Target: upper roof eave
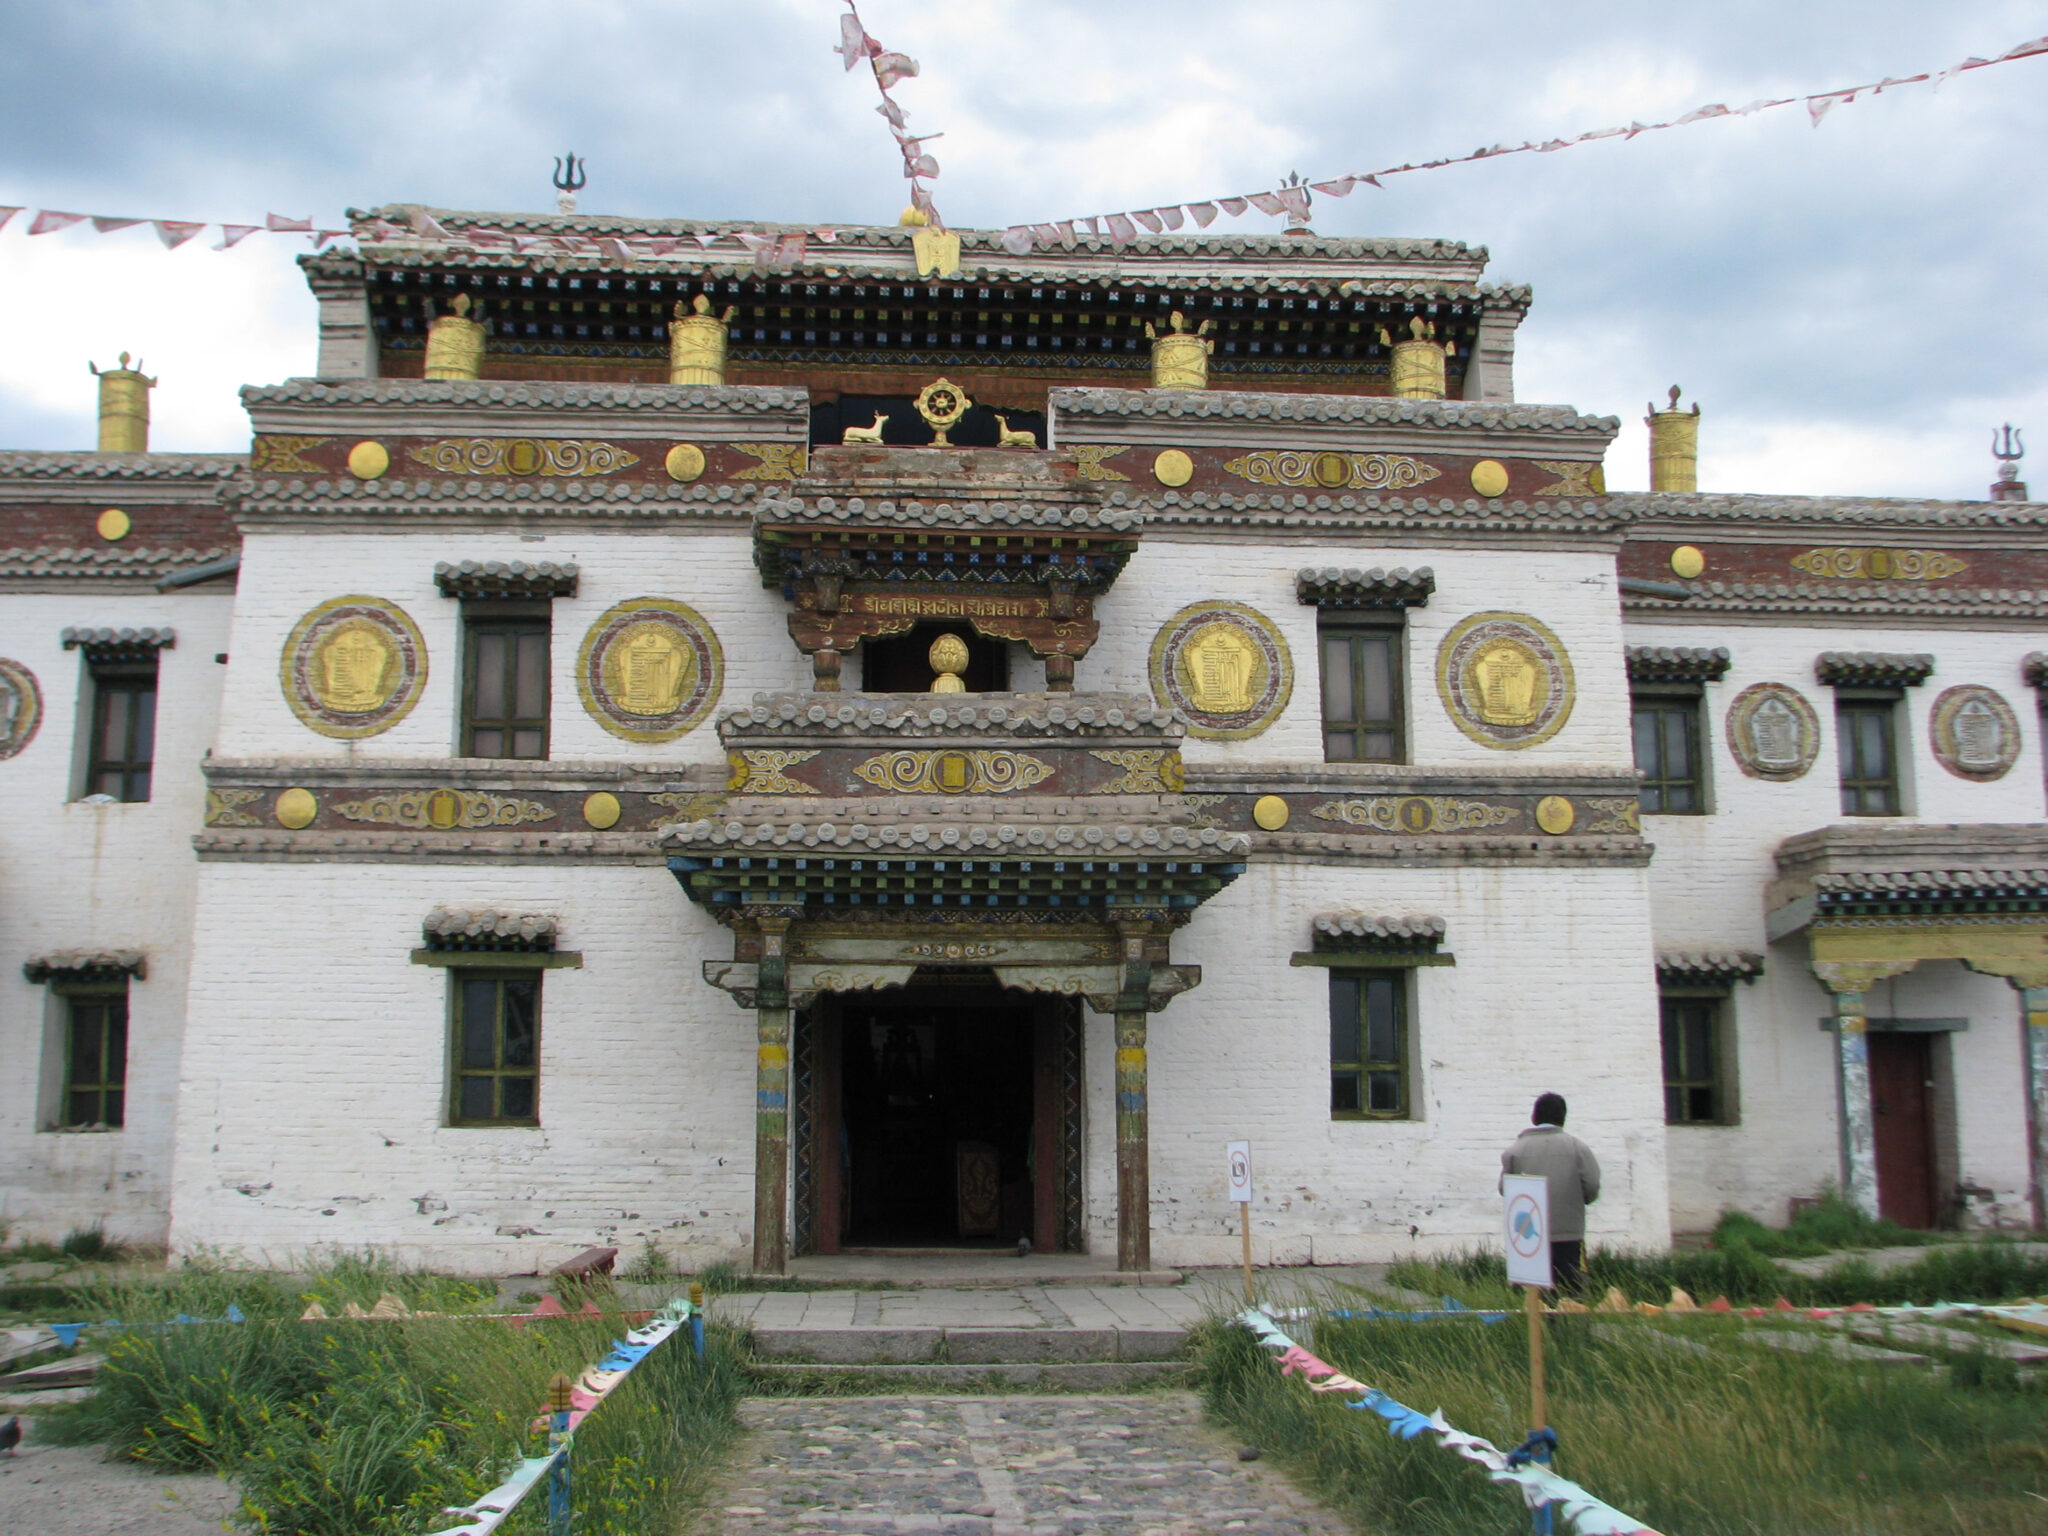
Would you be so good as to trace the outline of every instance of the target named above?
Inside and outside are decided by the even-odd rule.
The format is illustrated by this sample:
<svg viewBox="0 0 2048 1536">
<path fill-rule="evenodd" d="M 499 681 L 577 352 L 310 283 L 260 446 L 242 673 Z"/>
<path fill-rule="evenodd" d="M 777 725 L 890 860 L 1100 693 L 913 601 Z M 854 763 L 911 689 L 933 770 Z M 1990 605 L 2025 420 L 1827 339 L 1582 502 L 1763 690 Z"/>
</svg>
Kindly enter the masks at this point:
<svg viewBox="0 0 2048 1536">
<path fill-rule="evenodd" d="M 0 450 L 0 485 L 8 481 L 52 481 L 81 483 L 109 481 L 220 481 L 244 466 L 245 455 L 178 453 L 112 453 L 89 451 L 56 452 Z"/>
<path fill-rule="evenodd" d="M 1685 493 L 1615 493 L 1609 500 L 1628 514 L 1638 536 L 1653 536 L 1659 527 L 1723 524 L 1753 532 L 1758 523 L 1776 523 L 1788 528 L 1875 525 L 1904 527 L 1994 529 L 2048 527 L 2048 503 L 1865 497 L 1826 497 L 1762 494 L 1740 495 Z"/>
<path fill-rule="evenodd" d="M 1162 416 L 1182 419 L 1259 420 L 1280 423 L 1344 423 L 1368 426 L 1407 426 L 1574 434 L 1609 442 L 1620 432 L 1617 417 L 1584 415 L 1567 405 L 1482 401 L 1414 400 L 1382 396 L 1283 393 L 1225 389 L 1184 391 L 1174 390 L 1065 387 L 1049 391 L 1050 408 L 1058 417 L 1086 417 L 1107 420 Z"/>
</svg>

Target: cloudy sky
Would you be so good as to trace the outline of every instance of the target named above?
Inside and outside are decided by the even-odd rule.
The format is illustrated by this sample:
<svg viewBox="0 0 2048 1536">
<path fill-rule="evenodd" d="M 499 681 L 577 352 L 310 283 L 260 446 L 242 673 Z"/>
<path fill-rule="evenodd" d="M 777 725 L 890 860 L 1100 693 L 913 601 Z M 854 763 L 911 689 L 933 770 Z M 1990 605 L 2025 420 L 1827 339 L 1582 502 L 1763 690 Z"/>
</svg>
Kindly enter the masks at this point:
<svg viewBox="0 0 2048 1536">
<path fill-rule="evenodd" d="M 2048 495 L 2048 56 L 1856 101 L 1813 128 L 1799 107 L 1570 150 L 1411 175 L 1316 207 L 1323 233 L 1450 237 L 1490 248 L 1494 279 L 1533 284 L 1537 303 L 1518 341 L 1517 395 L 1623 418 L 1608 472 L 1618 489 L 1645 484 L 1642 407 L 1674 381 L 1704 405 L 1703 489 L 1980 497 L 1991 475 L 1990 431 L 2006 419 L 2033 430 L 2036 490 Z M 0 7 L 0 203 L 104 214 L 259 222 L 267 211 L 336 223 L 344 208 L 404 200 L 467 209 L 549 209 L 551 157 L 573 148 L 591 163 L 584 209 L 625 215 L 890 223 L 905 194 L 869 81 L 831 54 L 840 0 L 332 0 L 293 6 L 270 0 L 18 0 Z M 1039 221 L 1266 188 L 1291 169 L 1319 178 L 1518 141 L 1934 70 L 2048 33 L 2048 4 L 1993 0 L 1954 5 L 1845 0 L 1419 5 L 1410 0 L 865 1 L 868 29 L 924 66 L 895 93 L 943 166 L 939 205 L 956 227 Z M 157 376 L 154 446 L 183 451 L 246 446 L 235 386 L 312 371 L 315 315 L 294 262 L 302 237 L 259 235 L 224 253 L 208 249 L 218 232 L 166 253 L 147 228 L 28 237 L 26 214 L 0 232 L 0 448 L 90 448 L 94 395 L 86 365 L 132 349 Z M 1255 213 L 1227 228 L 1271 227 Z"/>
</svg>

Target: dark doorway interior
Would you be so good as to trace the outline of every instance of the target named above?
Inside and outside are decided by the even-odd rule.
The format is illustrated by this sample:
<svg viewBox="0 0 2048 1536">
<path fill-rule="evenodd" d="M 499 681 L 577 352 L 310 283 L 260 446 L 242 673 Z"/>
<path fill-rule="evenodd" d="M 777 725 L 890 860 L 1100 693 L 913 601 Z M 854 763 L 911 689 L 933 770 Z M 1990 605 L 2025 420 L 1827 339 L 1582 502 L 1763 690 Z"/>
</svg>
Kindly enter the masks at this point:
<svg viewBox="0 0 2048 1536">
<path fill-rule="evenodd" d="M 1936 1225 L 1938 1206 L 1934 1185 L 1932 1036 L 1923 1032 L 1871 1031 L 1867 1036 L 1874 1142 L 1880 1214 L 1906 1227 L 1926 1229 Z"/>
<path fill-rule="evenodd" d="M 1032 1004 L 995 991 L 973 991 L 962 997 L 847 1004 L 842 1011 L 840 1065 L 847 1243 L 859 1246 L 1008 1246 L 1032 1234 L 1034 1221 L 1034 1033 Z"/>
<path fill-rule="evenodd" d="M 969 625 L 957 623 L 921 623 L 905 634 L 866 641 L 863 652 L 862 691 L 869 693 L 929 693 L 936 676 L 928 655 L 933 642 L 944 634 L 957 634 L 967 645 L 970 663 L 962 676 L 967 693 L 1004 692 L 1010 688 L 1007 643 L 979 636 Z"/>
</svg>

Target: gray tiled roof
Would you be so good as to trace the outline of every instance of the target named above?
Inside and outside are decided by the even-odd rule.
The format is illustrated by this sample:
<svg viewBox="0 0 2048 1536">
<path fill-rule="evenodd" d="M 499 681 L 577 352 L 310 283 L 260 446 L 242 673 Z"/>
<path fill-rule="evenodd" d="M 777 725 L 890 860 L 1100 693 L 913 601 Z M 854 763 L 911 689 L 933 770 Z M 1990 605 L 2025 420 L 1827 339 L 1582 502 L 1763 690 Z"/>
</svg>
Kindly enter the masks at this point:
<svg viewBox="0 0 2048 1536">
<path fill-rule="evenodd" d="M 1873 871 L 1857 870 L 1815 873 L 1811 885 L 1824 897 L 1850 895 L 1908 897 L 1919 896 L 1995 896 L 2048 894 L 2048 869 L 2038 868 Z"/>
<path fill-rule="evenodd" d="M 1651 525 L 1675 522 L 1718 522 L 1948 528 L 2033 528 L 2048 522 L 2048 502 L 1950 501 L 1892 498 L 1627 492 L 1610 497 L 1633 521 Z"/>
<path fill-rule="evenodd" d="M 62 648 L 66 650 L 77 649 L 97 650 L 110 649 L 142 651 L 174 648 L 176 632 L 169 626 L 159 628 L 66 627 L 61 633 Z"/>
<path fill-rule="evenodd" d="M 464 561 L 436 563 L 435 584 L 445 596 L 460 598 L 546 598 L 575 595 L 580 572 L 576 562 Z"/>
<path fill-rule="evenodd" d="M 152 579 L 165 571 L 217 560 L 236 553 L 237 546 L 221 546 L 204 549 L 104 545 L 76 548 L 0 549 L 0 577 L 87 577 L 128 576 Z"/>
<path fill-rule="evenodd" d="M 879 855 L 921 856 L 968 853 L 1025 859 L 1057 854 L 1180 853 L 1215 859 L 1243 859 L 1252 847 L 1249 835 L 1172 821 L 1137 821 L 1129 805 L 1113 807 L 1101 817 L 1076 816 L 1070 803 L 1007 801 L 1000 806 L 962 805 L 922 809 L 915 818 L 889 816 L 876 800 L 806 801 L 801 807 L 757 798 L 750 801 L 746 819 L 709 819 L 662 828 L 663 845 L 710 849 L 858 848 Z"/>
<path fill-rule="evenodd" d="M 1053 412 L 1062 416 L 1210 418 L 1289 422 L 1340 422 L 1367 425 L 1455 426 L 1475 429 L 1569 431 L 1610 438 L 1619 430 L 1619 418 L 1582 415 L 1569 406 L 1456 401 L 1424 401 L 1353 395 L 1268 393 L 1234 390 L 1184 391 L 1078 388 L 1054 388 L 1048 395 Z"/>
<path fill-rule="evenodd" d="M 1447 921 L 1440 916 L 1371 914 L 1346 910 L 1318 914 L 1311 920 L 1312 933 L 1319 944 L 1328 941 L 1338 948 L 1356 942 L 1390 942 L 1410 946 L 1421 944 L 1433 947 L 1447 932 Z"/>
<path fill-rule="evenodd" d="M 423 921 L 422 933 L 430 945 L 440 941 L 482 941 L 486 947 L 503 947 L 514 943 L 526 947 L 550 948 L 558 932 L 558 921 L 553 915 L 509 912 L 496 910 L 435 908 Z M 449 947 L 461 947 L 459 942 Z"/>
<path fill-rule="evenodd" d="M 1815 677 L 1823 685 L 1891 687 L 1918 686 L 1934 673 L 1935 657 L 1927 653 L 1851 652 L 1824 652 L 1815 661 Z"/>
<path fill-rule="evenodd" d="M 958 499 L 927 502 L 914 499 L 872 501 L 862 498 L 771 496 L 760 503 L 759 516 L 763 522 L 816 522 L 846 525 L 941 528 L 990 527 L 1127 531 L 1137 528 L 1141 520 L 1135 512 L 1091 501 L 1002 499 L 996 500 Z"/>
<path fill-rule="evenodd" d="M 23 972 L 28 981 L 38 983 L 75 977 L 110 978 L 121 974 L 141 978 L 146 975 L 146 957 L 143 951 L 128 949 L 103 949 L 99 950 L 64 950 L 33 958 L 24 963 Z"/>
<path fill-rule="evenodd" d="M 1300 569 L 1296 575 L 1297 598 L 1304 604 L 1338 608 L 1388 608 L 1426 605 L 1436 586 L 1432 567 L 1390 570 L 1324 567 Z"/>
<path fill-rule="evenodd" d="M 0 451 L 0 479 L 12 478 L 133 481 L 192 480 L 221 480 L 246 464 L 245 456 L 204 454 Z"/>
<path fill-rule="evenodd" d="M 744 410 L 782 413 L 809 406 L 808 390 L 793 386 L 687 386 L 530 381 L 382 379 L 342 380 L 294 378 L 275 385 L 245 386 L 240 393 L 245 407 L 284 405 L 344 406 L 385 405 L 581 409 L 608 412 L 688 412 L 693 409 Z"/>
<path fill-rule="evenodd" d="M 1631 681 L 1700 681 L 1717 680 L 1725 676 L 1731 664 L 1732 657 L 1728 647 L 1679 647 L 1642 645 L 1625 647 L 1627 675 Z"/>
<path fill-rule="evenodd" d="M 1855 584 L 1692 581 L 1685 611 L 1841 615 L 1886 612 L 1913 619 L 1950 617 L 1995 618 L 2036 618 L 2048 616 L 2048 590 L 1973 588 L 1892 581 Z M 1624 593 L 1624 603 L 1633 609 L 1669 611 L 1672 604 L 1657 598 L 1639 599 Z"/>
<path fill-rule="evenodd" d="M 719 720 L 720 737 L 727 740 L 789 735 L 867 738 L 884 731 L 901 736 L 1117 736 L 1141 733 L 1178 739 L 1185 733 L 1186 720 L 1144 696 L 1088 693 L 983 696 L 780 693 L 756 693 L 750 702 L 724 711 Z"/>
<path fill-rule="evenodd" d="M 1718 985 L 1738 981 L 1753 981 L 1762 974 L 1765 962 L 1762 954 L 1750 951 L 1702 949 L 1698 950 L 1659 950 L 1656 959 L 1659 981 L 1666 985 Z"/>
</svg>

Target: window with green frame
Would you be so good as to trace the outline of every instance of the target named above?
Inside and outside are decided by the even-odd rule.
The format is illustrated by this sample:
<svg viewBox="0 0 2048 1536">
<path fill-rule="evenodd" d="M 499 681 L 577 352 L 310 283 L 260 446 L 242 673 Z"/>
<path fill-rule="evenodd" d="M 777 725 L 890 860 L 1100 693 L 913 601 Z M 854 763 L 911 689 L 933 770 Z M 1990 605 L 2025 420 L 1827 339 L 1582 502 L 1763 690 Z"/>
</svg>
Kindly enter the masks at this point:
<svg viewBox="0 0 2048 1536">
<path fill-rule="evenodd" d="M 1328 975 L 1330 1038 L 1330 1105 L 1332 1118 L 1408 1118 L 1411 1110 L 1406 970 L 1372 971 L 1331 970 Z"/>
<path fill-rule="evenodd" d="M 487 611 L 465 614 L 465 663 L 462 756 L 505 759 L 545 759 L 548 755 L 550 712 L 550 620 L 544 607 L 538 616 Z"/>
<path fill-rule="evenodd" d="M 151 797 L 159 670 L 154 654 L 145 659 L 89 664 L 92 706 L 88 761 L 83 794 L 104 795 L 121 802 L 147 802 Z"/>
<path fill-rule="evenodd" d="M 1714 1125 L 1731 1123 L 1733 1106 L 1727 1069 L 1723 1014 L 1728 999 L 1720 995 L 1665 995 L 1660 1000 L 1666 1123 L 1673 1125 Z"/>
<path fill-rule="evenodd" d="M 128 1020 L 128 1000 L 125 990 L 83 990 L 58 994 L 64 1014 L 65 1076 L 58 1123 L 64 1128 L 121 1127 L 124 1123 Z"/>
<path fill-rule="evenodd" d="M 1402 626 L 1398 613 L 1380 617 L 1365 614 L 1337 616 L 1320 615 L 1319 634 L 1325 761 L 1405 761 L 1401 675 Z"/>
<path fill-rule="evenodd" d="M 1701 694 L 1696 690 L 1636 691 L 1631 698 L 1635 764 L 1643 776 L 1639 791 L 1640 811 L 1650 814 L 1700 814 L 1707 811 L 1703 756 L 1700 750 Z"/>
<path fill-rule="evenodd" d="M 538 1039 L 540 1027 L 542 973 L 536 970 L 503 973 L 464 969 L 450 969 L 452 1057 L 450 1124 L 457 1126 L 538 1125 Z"/>
</svg>

